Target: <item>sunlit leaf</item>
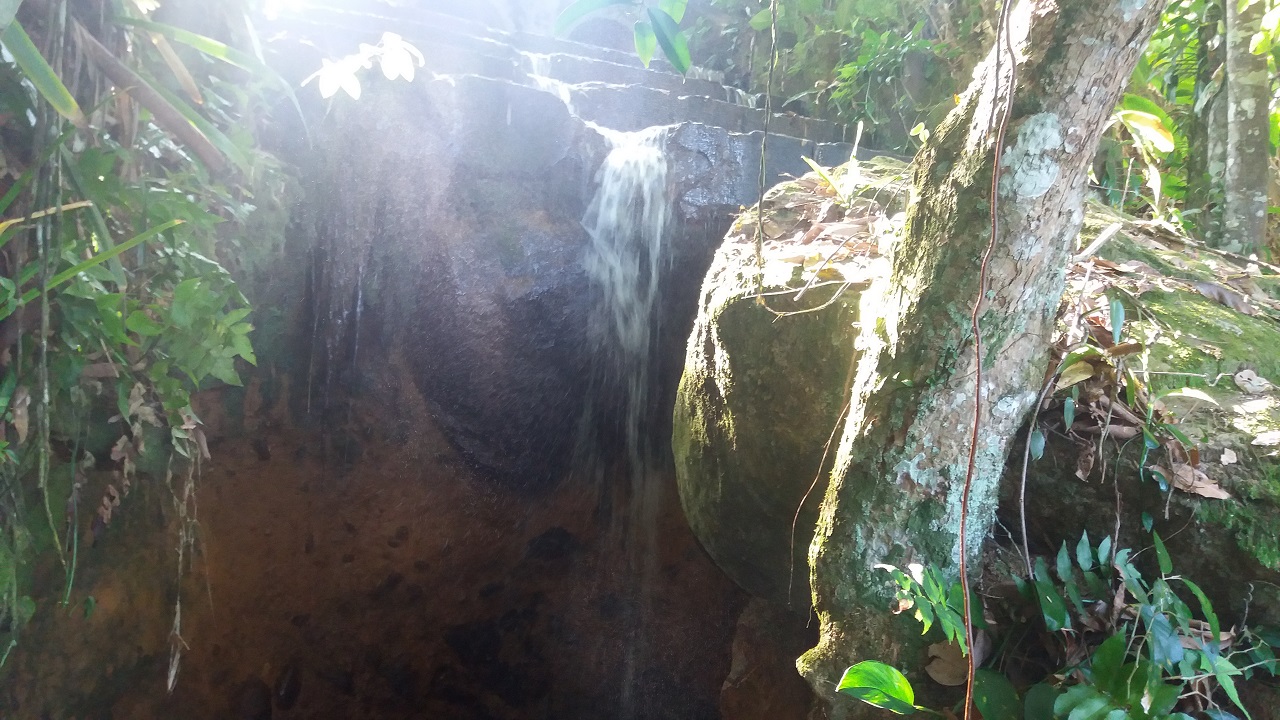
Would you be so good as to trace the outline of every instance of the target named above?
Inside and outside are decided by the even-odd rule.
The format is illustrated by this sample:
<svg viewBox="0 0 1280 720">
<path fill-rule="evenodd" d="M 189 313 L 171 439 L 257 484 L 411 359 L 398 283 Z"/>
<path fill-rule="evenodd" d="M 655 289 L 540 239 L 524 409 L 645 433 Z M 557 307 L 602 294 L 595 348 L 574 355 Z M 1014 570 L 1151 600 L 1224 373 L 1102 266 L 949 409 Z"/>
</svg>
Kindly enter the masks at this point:
<svg viewBox="0 0 1280 720">
<path fill-rule="evenodd" d="M 55 110 L 78 127 L 86 127 L 87 120 L 75 100 L 49 64 L 40 53 L 20 24 L 15 19 L 0 35 L 0 39 L 28 80 Z"/>
<path fill-rule="evenodd" d="M 1216 407 L 1220 405 L 1214 398 L 1203 391 L 1193 388 L 1183 387 L 1165 394 L 1163 397 L 1184 397 L 1194 399 L 1214 405 Z"/>
<path fill-rule="evenodd" d="M 644 20 L 640 20 L 635 23 L 633 32 L 635 49 L 639 58 L 644 65 L 648 67 L 657 48 L 657 39 L 650 23 Z"/>
<path fill-rule="evenodd" d="M 772 16 L 770 7 L 766 7 L 751 17 L 748 23 L 751 28 L 757 31 L 763 31 L 769 28 L 772 23 Z"/>
<path fill-rule="evenodd" d="M 0 0 L 0 33 L 3 33 L 8 27 L 16 15 L 17 10 L 23 0 Z"/>
<path fill-rule="evenodd" d="M 669 15 L 676 23 L 680 23 L 683 19 L 687 6 L 688 0 L 661 0 L 659 4 L 659 9 Z"/>
<path fill-rule="evenodd" d="M 863 661 L 847 669 L 838 684 L 836 691 L 847 694 L 875 707 L 885 709 L 898 714 L 913 714 L 916 710 L 914 703 L 914 692 L 909 682 L 901 672 L 891 666 L 875 661 Z"/>
<path fill-rule="evenodd" d="M 1154 150 L 1163 153 L 1172 152 L 1176 146 L 1173 134 L 1160 118 L 1150 113 L 1136 110 L 1122 110 L 1117 114 L 1125 126 L 1136 139 L 1150 150 Z"/>
<path fill-rule="evenodd" d="M 691 65 L 691 57 L 685 36 L 671 16 L 658 8 L 649 8 L 647 12 L 655 33 L 658 44 L 673 67 L 682 74 L 687 73 Z"/>
</svg>

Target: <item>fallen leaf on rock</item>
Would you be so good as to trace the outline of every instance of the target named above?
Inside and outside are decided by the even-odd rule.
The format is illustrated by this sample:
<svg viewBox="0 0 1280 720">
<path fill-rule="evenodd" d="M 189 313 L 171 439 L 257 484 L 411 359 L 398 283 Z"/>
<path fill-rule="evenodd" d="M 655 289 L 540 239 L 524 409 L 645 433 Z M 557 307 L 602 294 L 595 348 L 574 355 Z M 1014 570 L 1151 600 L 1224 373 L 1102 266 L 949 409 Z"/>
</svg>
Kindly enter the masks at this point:
<svg viewBox="0 0 1280 720">
<path fill-rule="evenodd" d="M 967 677 L 967 664 L 957 644 L 949 643 L 935 643 L 929 646 L 928 651 L 931 659 L 925 668 L 926 673 L 936 682 L 944 686 L 953 687 L 965 684 Z"/>
<path fill-rule="evenodd" d="M 1232 449 L 1228 448 L 1223 450 L 1220 463 L 1224 465 L 1230 465 L 1238 462 L 1238 458 L 1235 452 Z"/>
<path fill-rule="evenodd" d="M 1161 474 L 1176 488 L 1185 492 L 1212 499 L 1231 499 L 1230 495 L 1202 471 L 1186 463 L 1174 463 L 1170 471 L 1158 465 L 1153 465 L 1151 469 Z"/>
<path fill-rule="evenodd" d="M 1266 379 L 1258 376 L 1256 372 L 1250 369 L 1245 369 L 1236 373 L 1232 378 L 1239 389 L 1248 394 L 1260 394 L 1268 391 L 1273 385 Z"/>
<path fill-rule="evenodd" d="M 1226 307 L 1246 315 L 1255 315 L 1257 311 L 1244 295 L 1219 284 L 1204 282 L 1197 282 L 1193 285 L 1202 295 Z"/>
</svg>

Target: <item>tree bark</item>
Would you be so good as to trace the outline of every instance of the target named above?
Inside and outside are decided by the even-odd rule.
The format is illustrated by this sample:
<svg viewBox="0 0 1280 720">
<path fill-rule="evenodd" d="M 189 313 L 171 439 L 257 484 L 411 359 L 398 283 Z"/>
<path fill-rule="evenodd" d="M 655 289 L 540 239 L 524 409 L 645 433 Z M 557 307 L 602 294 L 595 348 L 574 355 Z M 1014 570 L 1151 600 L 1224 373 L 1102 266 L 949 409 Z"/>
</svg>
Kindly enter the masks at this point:
<svg viewBox="0 0 1280 720">
<path fill-rule="evenodd" d="M 1263 0 L 1252 0 L 1242 9 L 1238 0 L 1226 0 L 1227 155 L 1225 176 L 1222 245 L 1224 249 L 1245 254 L 1255 253 L 1265 246 L 1269 173 L 1269 118 L 1270 82 L 1267 70 L 1267 55 L 1254 55 L 1250 50 L 1251 38 L 1260 30 L 1267 3 Z"/>
<path fill-rule="evenodd" d="M 1189 131 L 1187 207 L 1198 211 L 1193 220 L 1198 236 L 1210 246 L 1218 247 L 1222 244 L 1223 194 L 1223 180 L 1226 164 L 1227 133 L 1226 94 L 1223 80 L 1225 59 L 1225 49 L 1222 35 L 1223 5 L 1222 0 L 1206 0 L 1204 14 L 1197 36 L 1195 94 Z"/>
<path fill-rule="evenodd" d="M 992 51 L 959 104 L 916 157 L 915 196 L 903 238 L 890 250 L 891 275 L 863 296 L 860 364 L 852 388 L 850 411 L 810 553 L 811 575 L 821 634 L 819 642 L 797 665 L 820 697 L 833 702 L 835 716 L 863 713 L 862 706 L 836 698 L 834 687 L 845 667 L 858 660 L 876 658 L 913 670 L 921 665 L 909 653 L 920 628 L 890 615 L 887 577 L 875 564 L 934 563 L 955 573 L 959 559 L 959 518 L 974 411 L 974 357 L 969 315 L 979 292 L 979 265 L 989 239 L 988 203 L 998 117 L 1009 96 L 1010 63 L 1007 50 L 998 69 Z M 968 512 L 967 553 L 974 560 L 994 519 L 997 485 L 1010 442 L 1034 402 L 1044 375 L 1049 338 L 1064 285 L 1065 267 L 1081 222 L 1088 170 L 1101 134 L 1162 10 L 1163 0 L 1025 0 L 1013 7 L 1010 28 L 1018 59 L 1017 86 L 1002 161 L 997 207 L 1000 224 L 983 293 L 981 432 Z"/>
</svg>

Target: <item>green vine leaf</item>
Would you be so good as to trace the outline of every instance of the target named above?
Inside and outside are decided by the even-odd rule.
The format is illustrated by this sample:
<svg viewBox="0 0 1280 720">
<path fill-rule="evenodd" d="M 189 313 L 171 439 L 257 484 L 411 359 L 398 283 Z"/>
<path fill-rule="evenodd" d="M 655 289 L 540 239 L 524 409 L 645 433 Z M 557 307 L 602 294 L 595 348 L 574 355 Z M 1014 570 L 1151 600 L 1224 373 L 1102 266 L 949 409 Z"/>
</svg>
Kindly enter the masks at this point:
<svg viewBox="0 0 1280 720">
<path fill-rule="evenodd" d="M 854 697 L 870 705 L 903 715 L 914 713 L 917 709 L 914 704 L 914 691 L 909 682 L 901 672 L 889 665 L 874 661 L 863 661 L 847 669 L 838 684 L 837 691 Z"/>
<path fill-rule="evenodd" d="M 676 70 L 682 74 L 687 73 L 692 63 L 687 41 L 674 19 L 661 9 L 649 8 L 647 12 L 658 42 L 668 60 Z"/>
<path fill-rule="evenodd" d="M 634 44 L 637 55 L 647 69 L 657 48 L 657 39 L 652 26 L 648 21 L 640 20 L 634 24 Z"/>
</svg>

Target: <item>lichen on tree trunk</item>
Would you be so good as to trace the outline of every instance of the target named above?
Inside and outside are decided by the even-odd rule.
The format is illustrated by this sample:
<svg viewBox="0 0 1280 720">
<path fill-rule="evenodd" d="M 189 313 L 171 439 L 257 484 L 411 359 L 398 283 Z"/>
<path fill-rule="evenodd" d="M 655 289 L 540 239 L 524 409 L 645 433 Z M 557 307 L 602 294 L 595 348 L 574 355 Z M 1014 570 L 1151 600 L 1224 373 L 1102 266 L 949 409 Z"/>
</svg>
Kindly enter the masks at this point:
<svg viewBox="0 0 1280 720">
<path fill-rule="evenodd" d="M 1262 0 L 1226 0 L 1226 127 L 1227 133 L 1222 248 L 1245 254 L 1253 253 L 1265 246 L 1268 201 L 1270 146 L 1269 130 L 1270 86 L 1267 55 L 1255 55 L 1251 50 L 1251 39 L 1260 30 L 1267 3 Z"/>
<path fill-rule="evenodd" d="M 915 194 L 905 233 L 890 252 L 892 274 L 863 295 L 859 347 L 863 355 L 853 385 L 850 409 L 810 555 L 814 602 L 821 624 L 820 644 L 800 658 L 798 666 L 820 697 L 838 703 L 833 690 L 845 666 L 872 657 L 897 663 L 909 672 L 920 666 L 909 653 L 917 632 L 889 615 L 886 578 L 877 563 L 932 562 L 955 571 L 959 558 L 958 530 L 975 395 L 970 311 L 978 293 L 979 264 L 989 238 L 988 203 L 998 117 L 1007 99 L 1011 65 L 1007 50 L 998 69 L 992 51 L 959 104 L 916 158 Z M 1082 218 L 1088 168 L 1102 132 L 1131 71 L 1156 24 L 1163 3 L 1152 0 L 1030 0 L 1012 8 L 1010 30 L 1018 60 L 1017 85 L 1002 161 L 998 208 L 1000 230 L 992 252 L 981 317 L 983 334 L 981 432 L 969 506 L 968 552 L 974 556 L 994 519 L 997 486 L 1010 441 L 1034 401 L 1044 374 L 1050 331 L 1063 288 L 1066 262 Z M 836 716 L 862 711 L 855 704 L 836 704 Z"/>
</svg>

